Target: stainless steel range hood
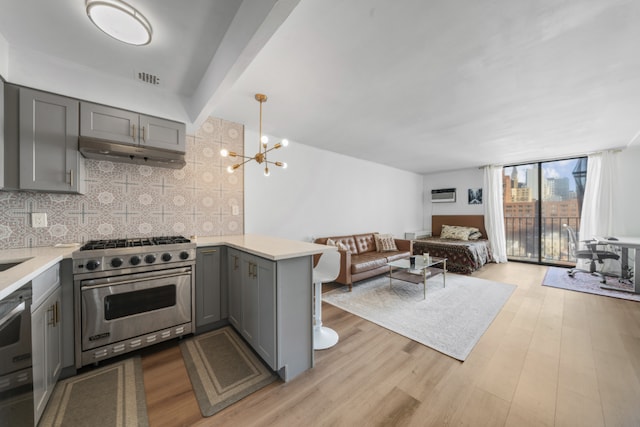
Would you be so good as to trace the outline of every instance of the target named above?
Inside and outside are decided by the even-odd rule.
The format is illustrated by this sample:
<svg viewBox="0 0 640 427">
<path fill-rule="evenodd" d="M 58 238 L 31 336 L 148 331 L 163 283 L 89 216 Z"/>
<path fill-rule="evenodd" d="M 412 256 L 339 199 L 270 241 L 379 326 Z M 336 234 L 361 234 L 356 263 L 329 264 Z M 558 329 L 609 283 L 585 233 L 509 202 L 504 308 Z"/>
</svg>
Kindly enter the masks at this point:
<svg viewBox="0 0 640 427">
<path fill-rule="evenodd" d="M 183 168 L 186 163 L 183 153 L 164 150 L 156 148 L 119 144 L 114 142 L 81 137 L 79 141 L 79 150 L 85 158 L 146 165 L 151 166 L 179 169 Z"/>
</svg>

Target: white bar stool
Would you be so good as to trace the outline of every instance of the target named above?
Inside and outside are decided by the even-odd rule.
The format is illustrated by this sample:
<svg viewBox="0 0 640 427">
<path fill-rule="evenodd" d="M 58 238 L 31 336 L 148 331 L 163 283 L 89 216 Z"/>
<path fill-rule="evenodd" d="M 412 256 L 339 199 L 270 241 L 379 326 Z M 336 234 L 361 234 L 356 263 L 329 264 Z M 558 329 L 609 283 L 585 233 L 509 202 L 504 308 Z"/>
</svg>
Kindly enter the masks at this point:
<svg viewBox="0 0 640 427">
<path fill-rule="evenodd" d="M 321 312 L 322 308 L 322 284 L 333 281 L 338 277 L 340 270 L 340 253 L 337 251 L 325 252 L 320 256 L 317 266 L 313 270 L 313 284 L 315 287 L 315 304 L 313 340 L 314 344 L 314 350 L 318 350 L 330 348 L 338 342 L 339 338 L 338 334 L 332 329 L 322 326 L 322 316 Z"/>
</svg>

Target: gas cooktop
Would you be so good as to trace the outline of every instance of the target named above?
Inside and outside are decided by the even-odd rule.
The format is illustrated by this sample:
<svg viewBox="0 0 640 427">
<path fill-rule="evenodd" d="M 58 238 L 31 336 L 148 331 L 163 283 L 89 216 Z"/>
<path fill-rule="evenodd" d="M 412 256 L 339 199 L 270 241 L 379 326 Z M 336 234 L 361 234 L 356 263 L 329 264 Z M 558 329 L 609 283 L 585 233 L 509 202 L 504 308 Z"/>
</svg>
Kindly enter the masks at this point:
<svg viewBox="0 0 640 427">
<path fill-rule="evenodd" d="M 118 248 L 126 248 L 147 246 L 175 244 L 186 243 L 190 243 L 190 240 L 182 236 L 162 236 L 160 237 L 141 238 L 123 239 L 91 240 L 84 245 L 79 249 L 80 251 L 93 250 L 98 250 Z"/>
<path fill-rule="evenodd" d="M 196 254 L 196 243 L 182 236 L 163 236 L 158 237 L 123 239 L 93 240 L 88 242 L 76 251 L 72 253 L 74 274 L 93 272 L 117 271 L 127 268 L 144 268 L 148 269 L 165 268 L 175 263 L 194 263 Z"/>
</svg>

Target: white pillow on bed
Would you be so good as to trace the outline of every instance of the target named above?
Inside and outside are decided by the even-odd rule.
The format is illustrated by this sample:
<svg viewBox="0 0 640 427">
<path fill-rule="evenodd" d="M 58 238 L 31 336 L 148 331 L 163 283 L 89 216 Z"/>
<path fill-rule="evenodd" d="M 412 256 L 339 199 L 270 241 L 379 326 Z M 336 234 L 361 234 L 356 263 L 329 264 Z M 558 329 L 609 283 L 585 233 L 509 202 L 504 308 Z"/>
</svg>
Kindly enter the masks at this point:
<svg viewBox="0 0 640 427">
<path fill-rule="evenodd" d="M 439 238 L 445 239 L 464 240 L 469 240 L 471 235 L 474 233 L 479 232 L 478 228 L 472 227 L 442 225 L 442 230 Z"/>
</svg>

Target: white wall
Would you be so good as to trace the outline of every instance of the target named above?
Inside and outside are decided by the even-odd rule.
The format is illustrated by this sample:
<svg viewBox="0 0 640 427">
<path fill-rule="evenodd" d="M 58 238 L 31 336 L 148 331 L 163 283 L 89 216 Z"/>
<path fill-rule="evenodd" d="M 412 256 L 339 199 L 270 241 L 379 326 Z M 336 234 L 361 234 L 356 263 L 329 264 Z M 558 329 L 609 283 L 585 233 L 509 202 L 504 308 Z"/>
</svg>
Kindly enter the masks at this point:
<svg viewBox="0 0 640 427">
<path fill-rule="evenodd" d="M 624 150 L 618 154 L 619 174 L 617 184 L 620 186 L 614 196 L 614 221 L 613 228 L 614 234 L 625 236 L 640 236 L 640 192 L 639 188 L 640 180 L 640 146 L 633 146 Z"/>
<path fill-rule="evenodd" d="M 422 176 L 404 171 L 315 148 L 291 141 L 289 146 L 271 153 L 269 159 L 288 162 L 288 169 L 272 168 L 270 177 L 264 177 L 262 166 L 252 162 L 245 166 L 245 232 L 308 241 L 313 237 L 372 232 L 390 233 L 397 237 L 404 237 L 405 232 L 423 229 Z M 245 153 L 250 156 L 256 153 L 258 146 L 257 132 L 245 129 Z"/>
<path fill-rule="evenodd" d="M 143 112 L 146 114 L 189 123 L 189 119 L 181 101 L 178 97 L 163 89 L 152 85 L 135 81 L 132 76 L 130 81 L 119 79 L 104 73 L 88 68 L 84 68 L 61 59 L 26 49 L 19 49 L 9 46 L 7 73 L 3 76 L 8 82 L 71 97 L 130 110 Z M 0 66 L 2 66 L 3 47 L 0 39 Z M 42 68 L 51 72 L 42 73 Z"/>
<path fill-rule="evenodd" d="M 468 169 L 444 172 L 424 175 L 424 218 L 425 230 L 431 230 L 431 221 L 432 215 L 480 215 L 484 214 L 484 204 L 468 204 L 468 189 L 475 189 L 483 187 L 483 170 L 476 168 L 472 169 Z M 431 189 L 456 188 L 456 203 L 431 203 Z"/>
<path fill-rule="evenodd" d="M 6 81 L 9 71 L 9 46 L 5 38 L 0 34 L 0 74 Z"/>
</svg>

